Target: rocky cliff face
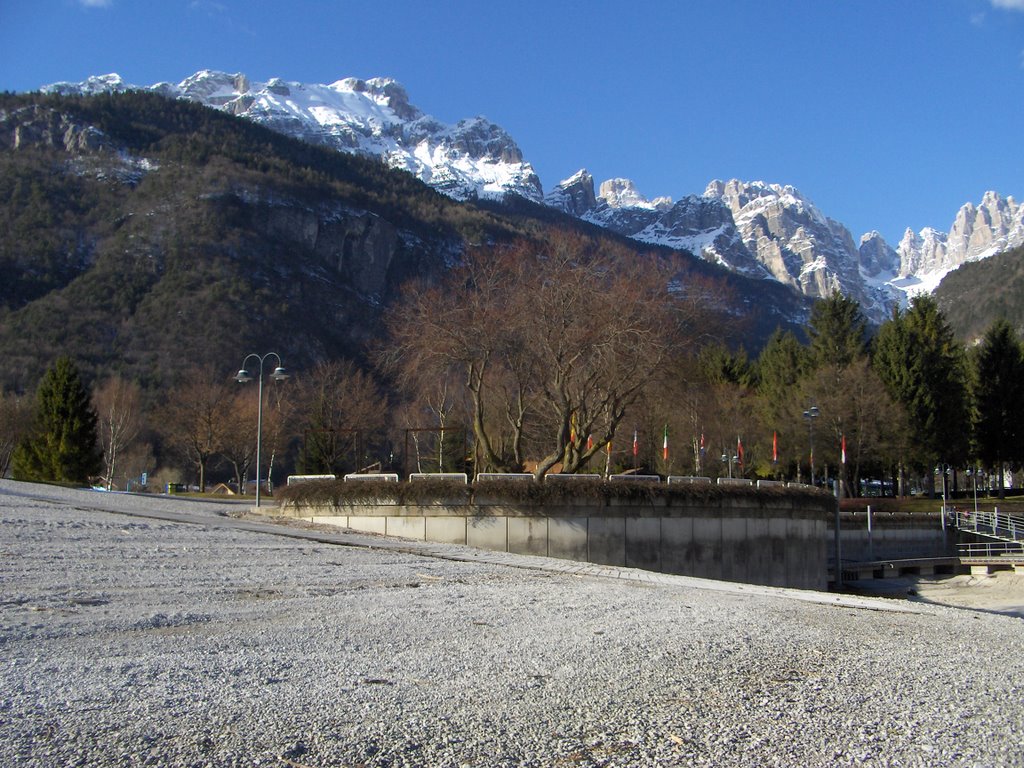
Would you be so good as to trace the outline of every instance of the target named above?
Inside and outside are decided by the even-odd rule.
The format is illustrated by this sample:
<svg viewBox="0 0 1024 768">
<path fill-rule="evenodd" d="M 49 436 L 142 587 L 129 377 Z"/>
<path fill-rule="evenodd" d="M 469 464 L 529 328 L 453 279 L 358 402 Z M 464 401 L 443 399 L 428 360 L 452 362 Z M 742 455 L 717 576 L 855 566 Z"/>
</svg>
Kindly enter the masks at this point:
<svg viewBox="0 0 1024 768">
<path fill-rule="evenodd" d="M 675 203 L 667 196 L 648 200 L 638 191 L 631 180 L 614 179 L 602 182 L 599 194 L 595 194 L 593 177 L 584 169 L 555 187 L 545 199 L 545 203 L 560 210 L 639 241 L 682 249 L 738 272 L 757 277 L 769 277 L 768 273 L 752 257 L 739 236 L 728 208 L 718 200 L 695 196 L 688 196 Z"/>
<path fill-rule="evenodd" d="M 48 108 L 33 105 L 19 109 L 0 112 L 0 149 L 22 150 L 36 145 L 62 150 L 70 154 L 87 151 L 94 151 L 108 146 L 109 142 L 101 132 L 66 115 Z"/>
</svg>

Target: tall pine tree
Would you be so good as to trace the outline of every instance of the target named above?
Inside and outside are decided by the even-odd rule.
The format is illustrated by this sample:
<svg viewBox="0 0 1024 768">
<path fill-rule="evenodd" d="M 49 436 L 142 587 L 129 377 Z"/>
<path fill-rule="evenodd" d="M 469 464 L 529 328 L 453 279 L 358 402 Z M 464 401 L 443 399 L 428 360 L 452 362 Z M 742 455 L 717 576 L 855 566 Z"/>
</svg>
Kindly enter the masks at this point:
<svg viewBox="0 0 1024 768">
<path fill-rule="evenodd" d="M 932 478 L 931 469 L 935 463 L 954 464 L 964 461 L 968 455 L 970 427 L 964 354 L 934 299 L 928 295 L 914 298 L 908 311 L 895 310 L 892 318 L 881 326 L 875 341 L 874 367 L 893 398 L 905 407 L 909 419 L 912 453 L 907 459 Z"/>
<path fill-rule="evenodd" d="M 38 388 L 31 434 L 20 444 L 12 460 L 12 473 L 15 479 L 25 480 L 85 483 L 102 471 L 102 456 L 97 444 L 97 416 L 90 404 L 89 395 L 81 380 L 76 365 L 67 357 L 61 357 L 45 375 Z"/>
<path fill-rule="evenodd" d="M 814 368 L 830 367 L 838 373 L 866 354 L 866 322 L 858 302 L 835 291 L 828 297 L 818 301 L 813 305 L 808 329 Z"/>
<path fill-rule="evenodd" d="M 999 319 L 990 326 L 974 358 L 976 375 L 975 394 L 975 439 L 979 458 L 998 473 L 1000 498 L 1003 496 L 1003 468 L 1006 463 L 1016 464 L 1024 459 L 1024 351 L 1015 331 L 1005 319 Z"/>
</svg>

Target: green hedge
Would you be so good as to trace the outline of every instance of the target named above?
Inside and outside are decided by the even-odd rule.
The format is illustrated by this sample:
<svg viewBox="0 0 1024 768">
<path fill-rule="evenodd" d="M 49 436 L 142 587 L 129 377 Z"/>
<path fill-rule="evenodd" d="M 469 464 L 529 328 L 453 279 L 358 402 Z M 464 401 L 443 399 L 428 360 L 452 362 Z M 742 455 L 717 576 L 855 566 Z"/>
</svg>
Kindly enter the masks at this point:
<svg viewBox="0 0 1024 768">
<path fill-rule="evenodd" d="M 494 480 L 471 484 L 439 479 L 397 483 L 375 482 L 313 481 L 290 486 L 275 493 L 283 502 L 300 506 L 334 506 L 360 502 L 381 501 L 400 504 L 411 504 L 447 501 L 454 503 L 474 503 L 478 497 L 489 501 L 497 499 L 537 506 L 558 505 L 575 500 L 591 500 L 599 504 L 615 499 L 641 502 L 665 499 L 716 503 L 726 498 L 746 498 L 766 501 L 779 498 L 796 499 L 818 502 L 831 497 L 827 492 L 806 487 L 798 488 L 739 486 L 710 484 L 659 484 L 636 482 L 612 482 L 593 480 L 542 482 L 519 480 Z"/>
</svg>

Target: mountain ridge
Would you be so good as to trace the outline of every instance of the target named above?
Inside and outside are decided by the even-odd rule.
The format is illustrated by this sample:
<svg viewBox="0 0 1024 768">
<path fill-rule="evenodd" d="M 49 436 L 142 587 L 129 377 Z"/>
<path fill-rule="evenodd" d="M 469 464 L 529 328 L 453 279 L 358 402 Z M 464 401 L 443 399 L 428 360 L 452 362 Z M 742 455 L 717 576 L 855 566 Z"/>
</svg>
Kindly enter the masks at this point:
<svg viewBox="0 0 1024 768">
<path fill-rule="evenodd" d="M 627 178 L 605 180 L 595 192 L 593 178 L 583 169 L 545 194 L 537 175 L 507 131 L 479 116 L 447 126 L 412 105 L 404 86 L 391 78 L 346 78 L 327 85 L 310 85 L 273 78 L 260 84 L 242 75 L 203 70 L 177 84 L 159 83 L 146 89 L 167 97 L 196 101 L 310 142 L 343 151 L 379 157 L 391 167 L 403 169 L 454 199 L 499 199 L 508 193 L 538 202 L 645 243 L 686 250 L 748 277 L 776 280 L 804 296 L 819 298 L 837 290 L 859 301 L 867 317 L 878 324 L 916 292 L 931 292 L 949 271 L 962 263 L 987 257 L 1024 243 L 1024 206 L 988 191 L 978 205 L 968 202 L 958 212 L 948 233 L 928 228 L 914 234 L 909 228 L 895 249 L 876 232 L 864 233 L 858 243 L 844 224 L 823 214 L 812 201 L 792 186 L 755 181 L 712 180 L 701 195 L 688 195 L 675 202 L 666 197 L 645 198 Z M 103 75 L 79 83 L 58 83 L 42 89 L 51 93 L 90 93 L 135 89 L 116 75 Z"/>
</svg>

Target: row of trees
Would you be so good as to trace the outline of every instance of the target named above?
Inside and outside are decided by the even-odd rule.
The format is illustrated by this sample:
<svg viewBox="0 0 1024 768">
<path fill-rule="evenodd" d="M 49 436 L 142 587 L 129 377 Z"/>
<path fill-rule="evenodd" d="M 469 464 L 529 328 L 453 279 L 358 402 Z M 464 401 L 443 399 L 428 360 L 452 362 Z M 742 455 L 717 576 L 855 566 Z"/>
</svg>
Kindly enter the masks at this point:
<svg viewBox="0 0 1024 768">
<path fill-rule="evenodd" d="M 763 475 L 800 475 L 802 463 L 810 464 L 810 441 L 816 437 L 819 468 L 842 482 L 846 493 L 855 494 L 865 475 L 894 483 L 902 496 L 911 477 L 932 492 L 935 475 L 957 468 L 988 469 L 1002 493 L 1004 469 L 1024 463 L 1024 433 L 1020 426 L 1024 411 L 1022 342 L 1007 321 L 995 321 L 978 345 L 969 350 L 957 341 L 934 300 L 924 295 L 913 299 L 907 309 L 897 309 L 871 339 L 857 302 L 836 294 L 814 305 L 808 331 L 809 344 L 802 344 L 791 334 L 776 333 L 754 361 L 719 350 L 704 352 L 705 373 L 714 385 L 720 418 L 729 412 L 728 402 L 747 403 L 753 417 L 735 425 L 752 431 L 760 448 L 750 471 Z M 794 462 L 792 450 L 778 465 L 767 465 L 765 447 L 769 441 L 800 445 L 804 456 Z M 810 416 L 810 407 L 817 407 L 818 418 Z"/>
<path fill-rule="evenodd" d="M 122 488 L 163 466 L 163 479 L 174 482 L 187 475 L 205 492 L 211 472 L 230 475 L 236 487 L 244 489 L 248 477 L 254 474 L 258 404 L 255 387 L 243 387 L 220 371 L 200 367 L 187 370 L 161 400 L 148 399 L 138 384 L 115 376 L 98 383 L 90 393 L 73 362 L 67 357 L 59 359 L 44 377 L 33 399 L 0 394 L 0 477 L 9 472 L 18 479 L 101 484 L 108 488 Z M 266 461 L 260 476 L 268 480 L 274 464 L 349 472 L 370 451 L 379 452 L 380 439 L 356 446 L 351 439 L 353 423 L 373 435 L 382 435 L 387 409 L 375 380 L 349 362 L 330 362 L 319 365 L 288 387 L 274 383 L 265 390 L 262 442 Z"/>
<path fill-rule="evenodd" d="M 638 260 L 605 242 L 563 233 L 545 241 L 475 249 L 438 284 L 410 284 L 390 314 L 387 340 L 373 356 L 374 370 L 343 361 L 329 362 L 265 389 L 262 476 L 275 466 L 303 472 L 347 472 L 376 463 L 387 469 L 413 468 L 411 454 L 433 453 L 432 469 L 468 467 L 483 471 L 576 472 L 644 468 L 663 473 L 808 479 L 813 438 L 818 476 L 839 479 L 847 493 L 856 493 L 861 477 L 891 479 L 902 494 L 910 477 L 931 481 L 934 467 L 982 463 L 996 472 L 1023 462 L 1024 356 L 1018 336 L 1005 321 L 995 324 L 970 352 L 957 342 L 933 300 L 923 296 L 893 315 L 871 339 L 857 303 L 837 294 L 814 305 L 806 343 L 790 333 L 777 332 L 753 360 L 720 344 L 722 298 L 713 284 L 685 277 L 678 265 L 662 257 Z M 231 475 L 239 488 L 254 471 L 257 405 L 254 388 L 242 388 L 222 371 L 194 368 L 156 399 L 117 376 L 98 383 L 89 396 L 70 360 L 61 359 L 43 379 L 31 408 L 23 397 L 0 396 L 0 472 L 27 478 L 79 481 L 100 478 L 109 488 L 160 466 L 185 468 L 204 490 L 211 472 Z M 438 433 L 420 438 L 422 427 Z"/>
</svg>

